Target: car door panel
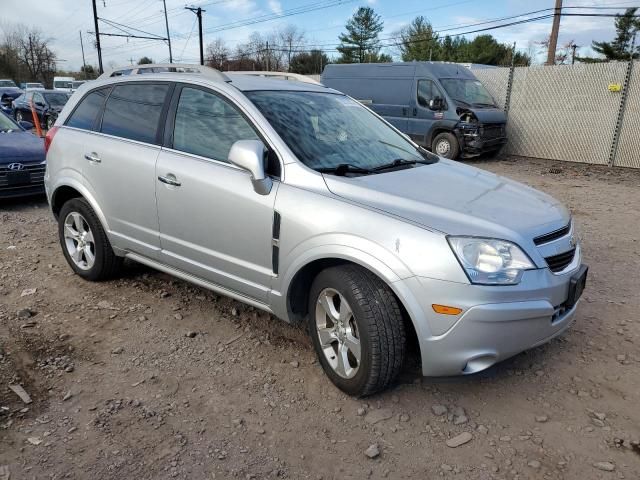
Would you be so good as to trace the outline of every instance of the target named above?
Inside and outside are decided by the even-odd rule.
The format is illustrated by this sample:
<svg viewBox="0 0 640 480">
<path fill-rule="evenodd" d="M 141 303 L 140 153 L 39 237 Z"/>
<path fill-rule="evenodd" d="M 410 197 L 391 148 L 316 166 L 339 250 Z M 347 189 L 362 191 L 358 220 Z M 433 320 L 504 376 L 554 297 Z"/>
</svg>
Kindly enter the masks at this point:
<svg viewBox="0 0 640 480">
<path fill-rule="evenodd" d="M 161 152 L 156 167 L 156 193 L 163 262 L 243 295 L 263 302 L 267 300 L 272 277 L 272 232 L 273 212 L 278 186 L 277 180 L 268 195 L 260 195 L 254 191 L 249 173 L 227 162 L 228 153 L 235 140 L 258 139 L 255 130 L 232 102 L 219 94 L 202 87 L 185 86 L 176 89 L 167 128 L 168 144 Z M 168 179 L 174 184 L 163 183 Z"/>
<path fill-rule="evenodd" d="M 271 270 L 271 234 L 274 204 L 278 185 L 277 181 L 268 196 L 259 195 L 253 189 L 249 174 L 235 167 L 170 150 L 162 150 L 157 165 L 158 176 L 173 175 L 181 186 L 173 186 L 157 182 L 156 188 L 162 252 L 165 262 L 207 280 L 258 300 L 265 301 L 270 287 Z"/>
<path fill-rule="evenodd" d="M 99 204 L 107 221 L 110 237 L 115 247 L 157 259 L 160 251 L 159 228 L 155 196 L 156 177 L 155 173 L 156 163 L 161 148 L 159 143 L 162 112 L 166 110 L 166 101 L 170 91 L 170 85 L 166 83 L 136 83 L 115 85 L 110 92 L 103 108 L 102 119 L 95 128 L 101 132 L 88 134 L 83 156 L 83 173 Z"/>
</svg>

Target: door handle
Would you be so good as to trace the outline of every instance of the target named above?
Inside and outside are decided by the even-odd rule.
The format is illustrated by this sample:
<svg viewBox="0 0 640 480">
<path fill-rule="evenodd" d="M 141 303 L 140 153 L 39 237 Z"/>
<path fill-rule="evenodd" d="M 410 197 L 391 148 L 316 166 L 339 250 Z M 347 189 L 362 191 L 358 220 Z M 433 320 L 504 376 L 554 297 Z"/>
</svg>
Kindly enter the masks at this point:
<svg viewBox="0 0 640 480">
<path fill-rule="evenodd" d="M 413 110 L 413 116 L 417 116 L 418 111 L 417 108 L 414 107 Z"/>
<path fill-rule="evenodd" d="M 85 154 L 84 157 L 86 160 L 92 162 L 97 163 L 101 163 L 101 160 L 97 154 L 98 153 L 92 152 L 91 153 Z"/>
<path fill-rule="evenodd" d="M 173 174 L 168 174 L 165 176 L 158 176 L 159 181 L 168 185 L 179 187 L 181 184 L 176 178 Z"/>
</svg>

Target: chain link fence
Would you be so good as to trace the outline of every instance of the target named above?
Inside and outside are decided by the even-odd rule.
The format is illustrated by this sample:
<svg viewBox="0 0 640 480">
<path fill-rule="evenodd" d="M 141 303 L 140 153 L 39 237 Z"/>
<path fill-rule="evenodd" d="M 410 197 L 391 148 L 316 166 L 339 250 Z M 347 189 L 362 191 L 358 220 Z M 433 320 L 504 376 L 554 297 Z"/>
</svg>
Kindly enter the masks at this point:
<svg viewBox="0 0 640 480">
<path fill-rule="evenodd" d="M 504 151 L 509 154 L 569 161 L 640 168 L 640 62 L 613 62 L 598 64 L 586 64 L 484 69 L 473 69 L 474 73 L 490 92 L 500 107 L 508 111 L 507 133 L 509 141 Z"/>
</svg>

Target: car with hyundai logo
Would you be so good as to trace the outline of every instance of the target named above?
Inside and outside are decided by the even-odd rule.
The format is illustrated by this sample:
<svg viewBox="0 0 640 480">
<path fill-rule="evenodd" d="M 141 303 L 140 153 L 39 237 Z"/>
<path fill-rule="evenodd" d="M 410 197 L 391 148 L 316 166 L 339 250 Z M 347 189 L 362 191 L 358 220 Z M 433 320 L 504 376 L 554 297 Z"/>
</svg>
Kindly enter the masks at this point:
<svg viewBox="0 0 640 480">
<path fill-rule="evenodd" d="M 43 139 L 36 136 L 29 131 L 34 126 L 29 122 L 16 122 L 5 114 L 0 113 L 0 199 L 40 194 L 44 193 L 45 153 Z"/>
</svg>

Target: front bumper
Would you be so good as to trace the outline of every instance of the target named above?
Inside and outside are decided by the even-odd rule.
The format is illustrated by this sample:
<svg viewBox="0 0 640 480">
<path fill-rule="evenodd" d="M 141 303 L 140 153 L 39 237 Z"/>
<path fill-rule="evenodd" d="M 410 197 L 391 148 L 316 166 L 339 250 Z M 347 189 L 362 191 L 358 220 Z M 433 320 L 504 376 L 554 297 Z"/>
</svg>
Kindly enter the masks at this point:
<svg viewBox="0 0 640 480">
<path fill-rule="evenodd" d="M 417 278 L 406 280 L 414 294 L 420 289 L 422 295 L 418 300 L 422 316 L 418 321 L 413 317 L 420 345 L 423 376 L 445 376 L 476 373 L 523 351 L 545 343 L 566 330 L 574 321 L 577 305 L 568 308 L 564 305 L 568 297 L 570 278 L 579 269 L 557 276 L 545 268 L 526 272 L 520 284 L 513 286 L 486 286 L 454 283 L 424 278 Z M 436 314 L 430 306 L 434 303 L 455 306 L 464 309 L 458 316 Z"/>
<path fill-rule="evenodd" d="M 503 134 L 496 136 L 477 134 L 469 134 L 459 130 L 458 129 L 457 134 L 461 150 L 462 156 L 467 158 L 480 155 L 487 152 L 497 151 L 503 147 L 507 142 L 507 137 Z"/>
</svg>

